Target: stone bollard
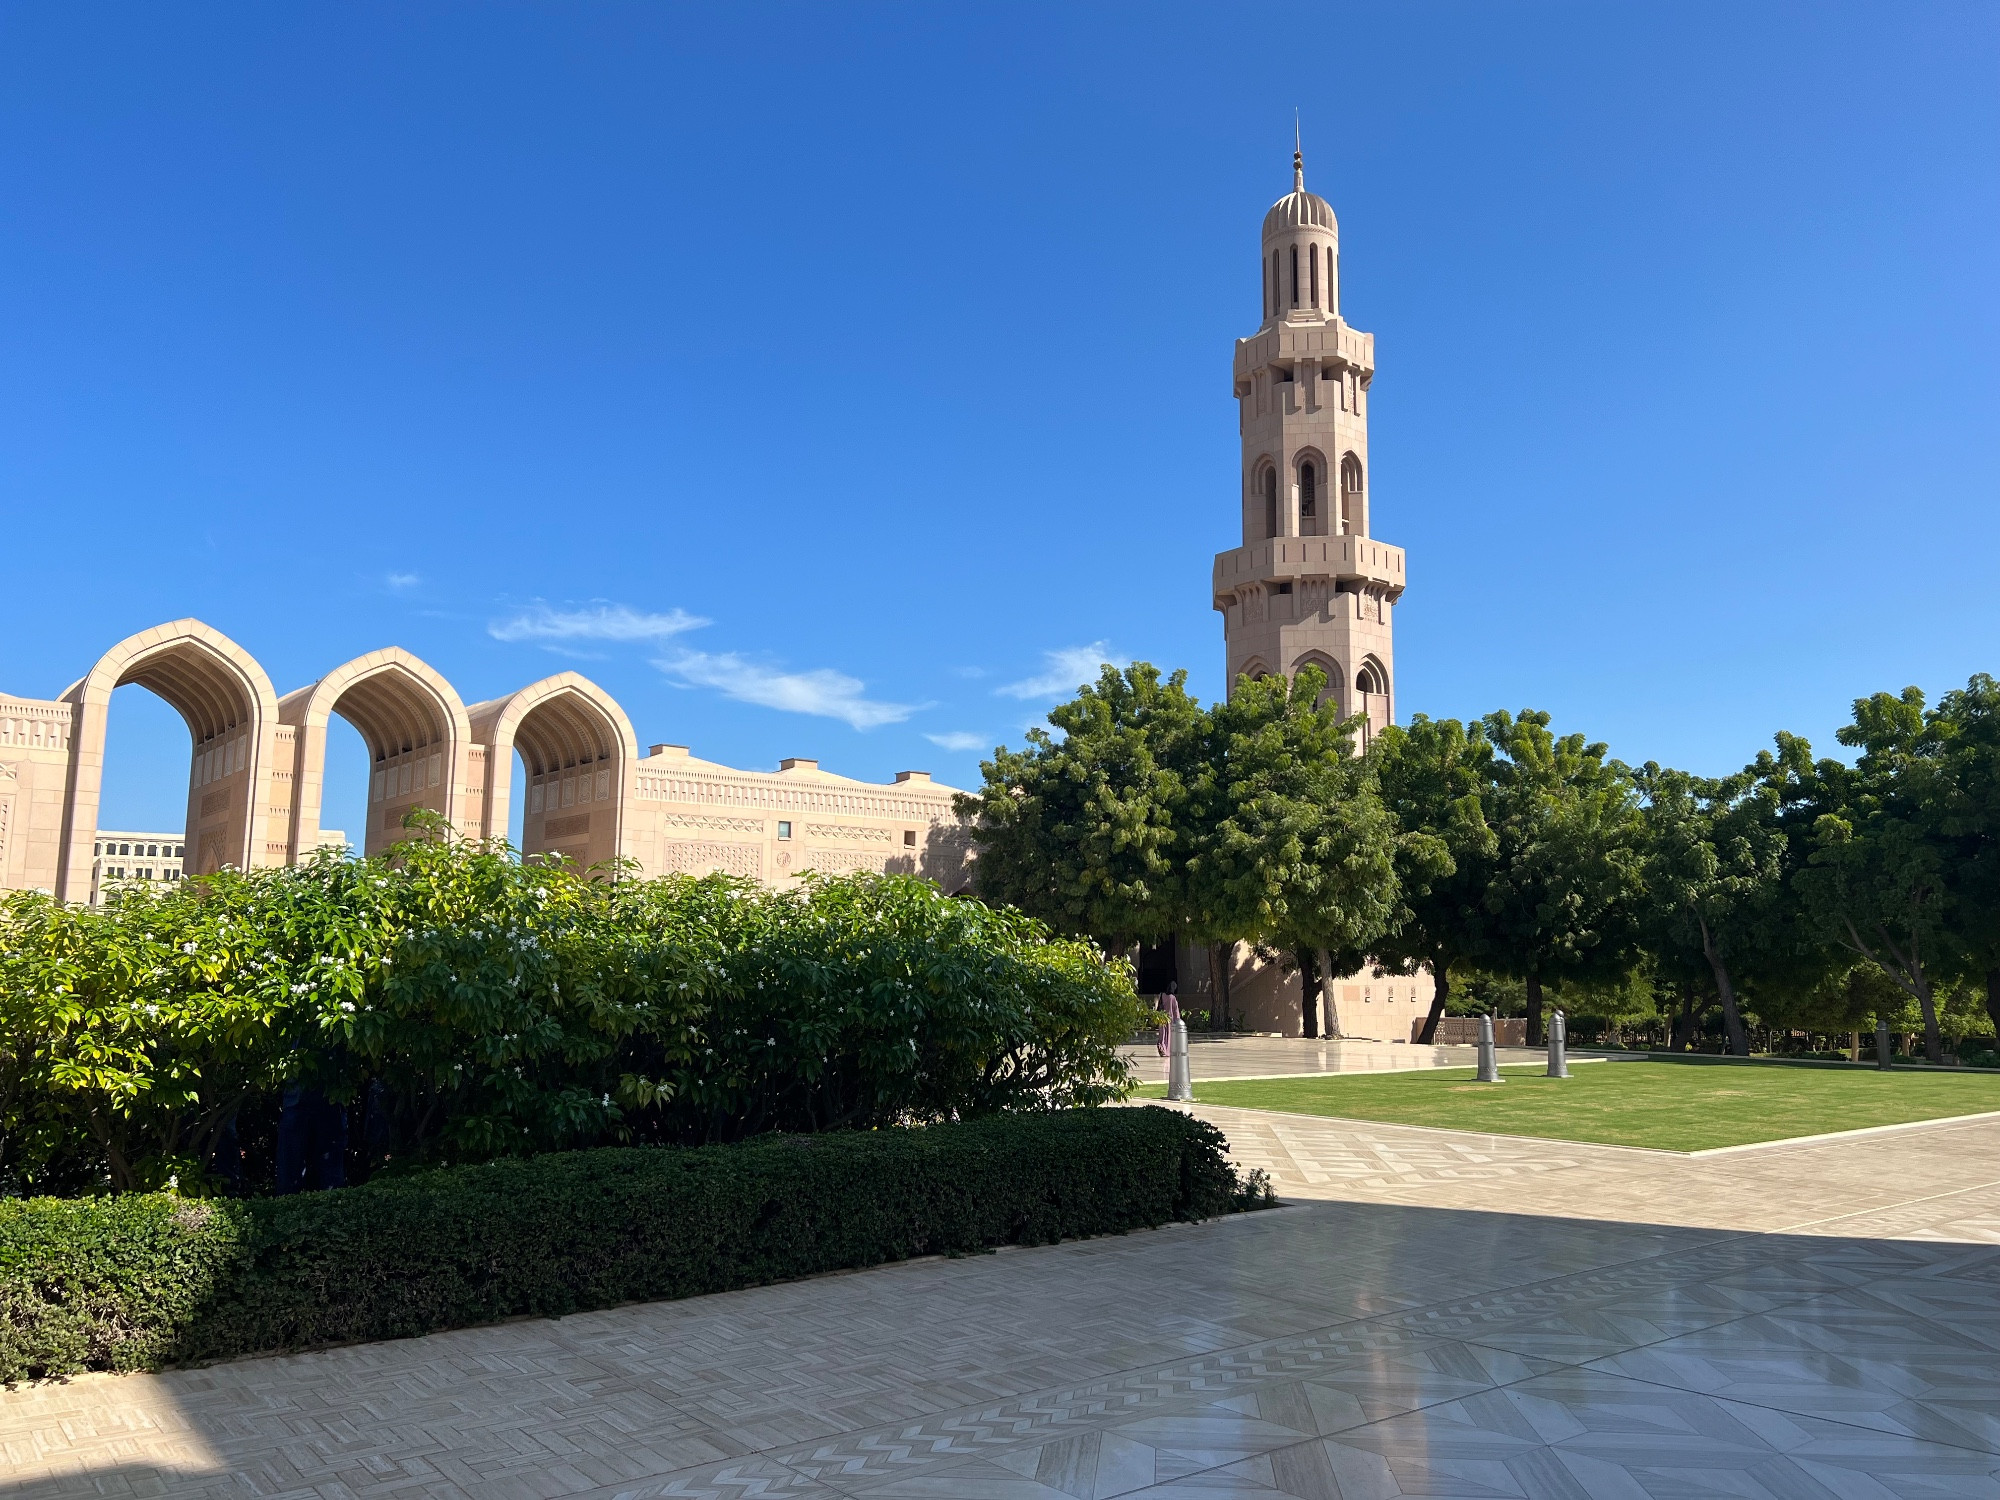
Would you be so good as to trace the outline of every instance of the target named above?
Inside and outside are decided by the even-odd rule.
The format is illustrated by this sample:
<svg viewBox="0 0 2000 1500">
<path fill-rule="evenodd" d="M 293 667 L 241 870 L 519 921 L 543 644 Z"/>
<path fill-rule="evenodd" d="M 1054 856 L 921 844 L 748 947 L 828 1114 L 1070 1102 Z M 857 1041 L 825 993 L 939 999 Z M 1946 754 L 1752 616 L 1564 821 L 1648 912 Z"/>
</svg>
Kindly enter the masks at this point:
<svg viewBox="0 0 2000 1500">
<path fill-rule="evenodd" d="M 1892 1071 L 1892 1046 L 1889 1027 L 1886 1021 L 1878 1020 L 1876 1031 L 1877 1070 Z"/>
<path fill-rule="evenodd" d="M 1570 1076 L 1566 1063 L 1566 1024 L 1564 1012 L 1556 1008 L 1551 1017 L 1547 1046 L 1548 1051 L 1547 1076 L 1554 1078 L 1566 1078 Z"/>
<path fill-rule="evenodd" d="M 1193 1103 L 1189 1062 L 1187 1029 L 1184 1021 L 1176 1017 L 1171 1024 L 1168 1092 L 1169 1101 Z"/>
<path fill-rule="evenodd" d="M 1490 1014 L 1481 1016 L 1478 1049 L 1478 1069 L 1477 1082 L 1498 1084 L 1503 1081 L 1499 1072 L 1495 1048 L 1493 1019 Z"/>
</svg>

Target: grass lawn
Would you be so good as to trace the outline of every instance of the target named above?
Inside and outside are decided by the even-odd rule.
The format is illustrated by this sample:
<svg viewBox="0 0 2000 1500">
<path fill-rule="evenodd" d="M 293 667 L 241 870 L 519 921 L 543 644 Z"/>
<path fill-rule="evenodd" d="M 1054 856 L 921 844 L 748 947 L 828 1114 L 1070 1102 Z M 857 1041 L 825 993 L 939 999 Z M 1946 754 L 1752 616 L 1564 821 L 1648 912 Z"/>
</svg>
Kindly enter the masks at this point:
<svg viewBox="0 0 2000 1500">
<path fill-rule="evenodd" d="M 1537 1066 L 1503 1069 L 1503 1085 L 1480 1085 L 1469 1068 L 1374 1075 L 1197 1082 L 1194 1095 L 1200 1103 L 1687 1152 L 1875 1126 L 2000 1110 L 2000 1075 L 1660 1063 L 1573 1063 L 1570 1080 L 1548 1079 Z M 1164 1084 L 1141 1087 L 1140 1096 L 1164 1097 Z"/>
</svg>

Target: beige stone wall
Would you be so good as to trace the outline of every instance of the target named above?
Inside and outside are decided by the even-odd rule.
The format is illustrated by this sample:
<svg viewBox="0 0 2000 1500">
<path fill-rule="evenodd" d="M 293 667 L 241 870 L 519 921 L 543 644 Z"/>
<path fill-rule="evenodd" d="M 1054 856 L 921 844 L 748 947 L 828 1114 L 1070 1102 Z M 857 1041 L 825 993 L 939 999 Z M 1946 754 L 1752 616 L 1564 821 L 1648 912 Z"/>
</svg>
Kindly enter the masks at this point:
<svg viewBox="0 0 2000 1500">
<path fill-rule="evenodd" d="M 951 808 L 954 789 L 932 781 L 927 772 L 903 772 L 889 785 L 862 782 L 825 771 L 812 759 L 788 759 L 772 774 L 739 771 L 692 756 L 685 746 L 655 745 L 637 767 L 636 796 L 629 816 L 628 849 L 648 873 L 725 871 L 779 885 L 811 871 L 833 874 L 862 871 L 920 874 L 953 894 L 969 887 L 971 850 L 966 831 Z"/>
<path fill-rule="evenodd" d="M 1327 986 L 1321 1009 L 1321 1035 L 1396 1042 L 1412 1040 L 1412 1025 L 1427 1016 L 1436 988 L 1428 970 L 1413 976 L 1381 975 L 1369 968 L 1353 974 L 1337 977 Z M 1231 969 L 1229 998 L 1231 1014 L 1239 1029 L 1294 1037 L 1304 1035 L 1300 976 L 1278 964 L 1261 962 L 1247 945 L 1238 945 Z"/>
<path fill-rule="evenodd" d="M 321 828 L 327 724 L 336 713 L 359 730 L 370 758 L 366 823 L 356 843 L 371 855 L 397 841 L 413 808 L 436 810 L 468 838 L 505 836 L 516 796 L 523 800 L 523 854 L 559 854 L 586 866 L 624 858 L 648 875 L 721 870 L 784 886 L 810 870 L 916 873 L 955 893 L 969 886 L 970 843 L 951 806 L 955 790 L 912 770 L 883 785 L 838 776 L 805 759 L 788 760 L 774 773 L 741 771 L 692 757 L 683 747 L 657 745 L 643 757 L 623 707 L 582 675 L 567 671 L 469 708 L 438 671 L 398 647 L 370 653 L 279 699 L 249 653 L 198 620 L 158 626 L 120 643 L 58 701 L 0 696 L 0 889 L 41 888 L 83 902 L 100 894 L 98 807 L 110 695 L 118 686 L 139 682 L 172 703 L 189 725 L 189 794 L 183 867 L 188 874 L 295 863 L 340 834 Z M 516 753 L 527 773 L 515 786 Z"/>
</svg>

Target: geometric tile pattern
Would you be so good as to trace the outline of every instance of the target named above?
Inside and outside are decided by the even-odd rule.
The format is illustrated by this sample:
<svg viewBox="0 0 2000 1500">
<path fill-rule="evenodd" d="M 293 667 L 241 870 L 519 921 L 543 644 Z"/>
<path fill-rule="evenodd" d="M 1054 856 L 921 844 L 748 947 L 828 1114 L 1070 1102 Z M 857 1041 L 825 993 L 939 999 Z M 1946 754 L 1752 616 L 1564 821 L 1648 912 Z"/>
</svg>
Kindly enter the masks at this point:
<svg viewBox="0 0 2000 1500">
<path fill-rule="evenodd" d="M 692 1500 L 1262 1500 L 1408 1496 L 2000 1496 L 2000 1121 L 1697 1159 L 1206 1109 L 1246 1162 L 1264 1152 L 1291 1207 L 1223 1222 L 979 1257 L 906 1263 L 803 1283 L 154 1376 L 100 1377 L 0 1394 L 0 1496 L 340 1497 L 688 1497 Z"/>
</svg>

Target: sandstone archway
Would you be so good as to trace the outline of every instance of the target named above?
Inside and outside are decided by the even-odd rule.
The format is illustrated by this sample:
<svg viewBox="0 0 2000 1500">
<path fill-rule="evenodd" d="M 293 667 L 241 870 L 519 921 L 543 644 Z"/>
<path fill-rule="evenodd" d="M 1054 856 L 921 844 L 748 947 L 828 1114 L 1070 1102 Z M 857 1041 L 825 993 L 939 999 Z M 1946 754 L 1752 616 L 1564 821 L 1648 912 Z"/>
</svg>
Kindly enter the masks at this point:
<svg viewBox="0 0 2000 1500">
<path fill-rule="evenodd" d="M 603 689 L 575 672 L 564 672 L 468 710 L 474 739 L 485 749 L 486 783 L 482 823 L 487 836 L 503 836 L 509 827 L 514 751 L 519 750 L 525 772 L 522 854 L 558 853 L 585 866 L 615 857 L 621 852 L 627 803 L 638 752 L 635 732 L 621 707 Z"/>
<path fill-rule="evenodd" d="M 479 800 L 472 786 L 472 733 L 466 708 L 452 685 L 427 663 L 401 648 L 385 648 L 347 662 L 314 684 L 287 695 L 279 704 L 280 719 L 294 730 L 294 792 L 288 836 L 288 858 L 294 862 L 310 856 L 318 846 L 322 813 L 328 721 L 336 713 L 353 725 L 364 741 L 370 760 L 365 826 L 356 839 L 365 856 L 381 852 L 403 837 L 403 819 L 415 807 L 437 810 L 459 830 L 479 834 Z"/>
<path fill-rule="evenodd" d="M 289 774 L 273 799 L 279 727 L 275 690 L 263 668 L 237 643 L 196 619 L 181 619 L 130 636 L 105 652 L 88 675 L 62 695 L 75 711 L 63 808 L 62 850 L 56 893 L 66 900 L 89 900 L 92 850 L 97 831 L 110 703 L 114 690 L 129 683 L 146 687 L 174 707 L 190 730 L 191 750 L 184 868 L 191 874 L 210 873 L 225 866 L 252 868 L 284 863 L 289 846 Z"/>
</svg>

